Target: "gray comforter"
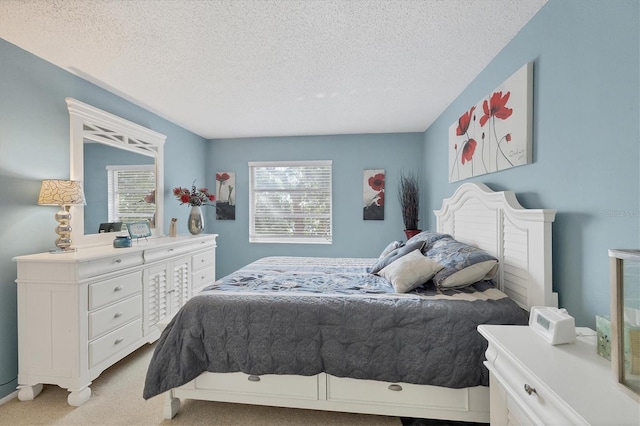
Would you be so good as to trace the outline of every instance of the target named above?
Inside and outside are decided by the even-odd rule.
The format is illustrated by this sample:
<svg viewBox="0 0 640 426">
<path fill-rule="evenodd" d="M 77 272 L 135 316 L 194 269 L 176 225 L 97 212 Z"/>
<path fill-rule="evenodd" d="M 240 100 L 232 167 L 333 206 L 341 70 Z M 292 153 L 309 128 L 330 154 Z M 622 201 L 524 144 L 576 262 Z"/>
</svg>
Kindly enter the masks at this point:
<svg viewBox="0 0 640 426">
<path fill-rule="evenodd" d="M 426 286 L 414 293 L 397 295 L 387 281 L 365 271 L 376 259 L 346 259 L 347 266 L 338 267 L 333 260 L 314 258 L 269 258 L 255 263 L 217 282 L 211 289 L 188 301 L 162 333 L 148 369 L 143 396 L 147 399 L 188 382 L 204 372 L 242 372 L 255 375 L 272 374 L 314 375 L 323 372 L 340 377 L 434 385 L 455 388 L 488 385 L 488 373 L 483 365 L 486 343 L 476 330 L 478 324 L 527 324 L 527 313 L 491 285 L 479 284 L 467 289 L 443 294 Z M 305 289 L 311 276 L 330 293 L 317 293 Z M 370 293 L 355 284 L 359 276 L 370 289 Z M 292 274 L 291 262 L 305 265 Z M 336 273 L 339 278 L 332 284 L 327 284 Z"/>
</svg>

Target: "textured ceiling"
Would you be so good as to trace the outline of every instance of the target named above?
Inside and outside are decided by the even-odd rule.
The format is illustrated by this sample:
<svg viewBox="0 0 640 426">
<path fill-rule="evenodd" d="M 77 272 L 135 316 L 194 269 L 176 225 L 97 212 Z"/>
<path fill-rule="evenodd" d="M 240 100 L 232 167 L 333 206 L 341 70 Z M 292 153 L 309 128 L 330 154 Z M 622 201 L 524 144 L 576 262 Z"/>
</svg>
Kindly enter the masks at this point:
<svg viewBox="0 0 640 426">
<path fill-rule="evenodd" d="M 547 1 L 543 0 L 308 0 L 209 0 L 0 0 L 0 37 L 54 64 L 92 82 L 206 138 L 401 132 L 424 131 Z"/>
</svg>

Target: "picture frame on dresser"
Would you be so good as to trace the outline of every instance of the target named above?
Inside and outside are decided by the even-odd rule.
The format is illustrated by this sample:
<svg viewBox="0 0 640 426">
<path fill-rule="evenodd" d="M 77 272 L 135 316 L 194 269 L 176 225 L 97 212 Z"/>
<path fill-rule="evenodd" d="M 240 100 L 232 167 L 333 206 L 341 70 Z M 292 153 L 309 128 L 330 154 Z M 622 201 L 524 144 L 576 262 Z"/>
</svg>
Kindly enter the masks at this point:
<svg viewBox="0 0 640 426">
<path fill-rule="evenodd" d="M 636 401 L 640 402 L 640 249 L 635 249 L 609 249 L 610 265 L 611 297 L 611 360 L 613 376 L 622 389 Z"/>
<path fill-rule="evenodd" d="M 148 222 L 136 222 L 127 224 L 127 228 L 129 235 L 132 239 L 147 238 L 153 235 L 150 226 Z"/>
</svg>

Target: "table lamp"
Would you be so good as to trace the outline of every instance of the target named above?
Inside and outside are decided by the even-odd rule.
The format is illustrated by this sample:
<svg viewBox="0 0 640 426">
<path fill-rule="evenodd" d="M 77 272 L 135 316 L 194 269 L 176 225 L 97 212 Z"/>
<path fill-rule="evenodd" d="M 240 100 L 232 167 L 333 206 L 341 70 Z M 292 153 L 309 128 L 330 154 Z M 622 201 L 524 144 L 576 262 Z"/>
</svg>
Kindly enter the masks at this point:
<svg viewBox="0 0 640 426">
<path fill-rule="evenodd" d="M 71 205 L 85 205 L 86 203 L 83 191 L 80 182 L 68 180 L 61 180 L 49 179 L 42 181 L 40 192 L 38 200 L 38 205 L 55 205 L 60 206 L 60 210 L 56 213 L 55 218 L 59 223 L 56 229 L 58 236 L 55 243 L 58 248 L 50 251 L 53 253 L 63 253 L 75 251 L 71 246 L 72 241 L 71 236 L 72 229 L 70 225 L 70 220 L 71 216 L 69 210 Z"/>
</svg>

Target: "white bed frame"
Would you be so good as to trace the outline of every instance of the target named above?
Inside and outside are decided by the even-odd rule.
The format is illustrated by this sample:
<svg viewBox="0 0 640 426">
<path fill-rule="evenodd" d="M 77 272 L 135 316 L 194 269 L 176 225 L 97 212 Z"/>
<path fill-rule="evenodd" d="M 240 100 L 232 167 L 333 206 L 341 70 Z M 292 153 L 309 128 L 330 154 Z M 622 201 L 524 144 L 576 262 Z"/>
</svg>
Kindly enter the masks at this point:
<svg viewBox="0 0 640 426">
<path fill-rule="evenodd" d="M 489 423 L 489 388 L 482 386 L 460 389 L 421 385 L 340 378 L 323 373 L 313 376 L 277 375 L 252 376 L 242 373 L 204 373 L 190 382 L 167 392 L 164 408 L 165 418 L 172 419 L 180 409 L 180 398 L 357 413 Z M 521 207 L 512 191 L 494 192 L 485 185 L 477 183 L 465 183 L 458 188 L 452 197 L 444 200 L 440 210 L 435 211 L 438 231 L 450 234 L 457 240 L 482 248 L 500 260 L 500 268 L 497 279 L 499 287 L 524 308 L 541 305 L 556 306 L 557 297 L 552 293 L 551 227 L 556 211 L 544 209 L 528 210 Z"/>
</svg>

